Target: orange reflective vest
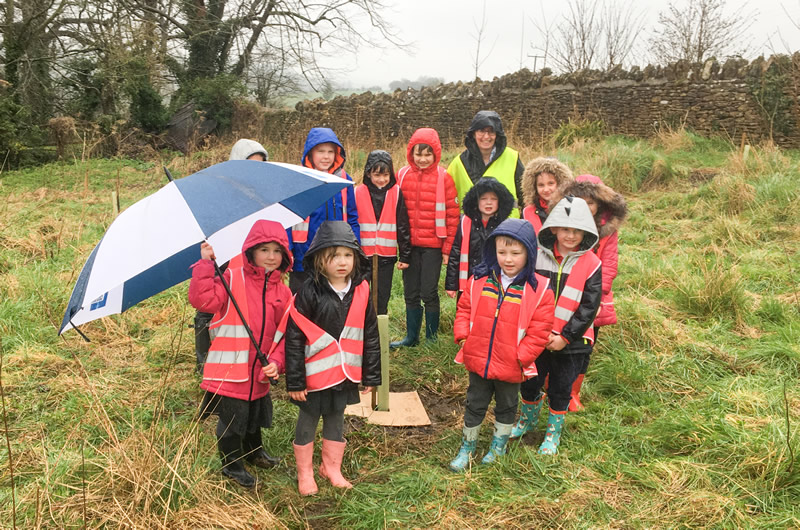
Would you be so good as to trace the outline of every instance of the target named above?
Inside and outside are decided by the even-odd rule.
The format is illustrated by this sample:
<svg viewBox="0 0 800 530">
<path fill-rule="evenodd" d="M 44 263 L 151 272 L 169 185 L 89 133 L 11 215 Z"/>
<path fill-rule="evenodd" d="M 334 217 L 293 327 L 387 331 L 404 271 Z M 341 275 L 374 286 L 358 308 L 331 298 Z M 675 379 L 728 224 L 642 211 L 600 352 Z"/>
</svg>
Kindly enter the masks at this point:
<svg viewBox="0 0 800 530">
<path fill-rule="evenodd" d="M 204 367 L 203 380 L 226 382 L 246 382 L 249 378 L 248 370 L 251 341 L 245 327 L 233 305 L 229 299 L 223 311 L 216 314 L 209 326 L 209 332 L 213 338 Z M 243 267 L 233 268 L 229 267 L 231 292 L 237 301 L 246 321 L 249 320 Z"/>
<path fill-rule="evenodd" d="M 578 258 L 572 266 L 562 291 L 558 292 L 559 281 L 556 285 L 556 300 L 553 329 L 554 332 L 560 334 L 566 324 L 570 320 L 580 304 L 586 282 L 597 270 L 602 265 L 600 260 L 592 251 L 587 251 Z M 583 335 L 584 339 L 594 343 L 594 326 L 590 325 Z M 559 277 L 561 274 L 565 259 L 559 266 Z"/>
<path fill-rule="evenodd" d="M 436 236 L 442 239 L 446 239 L 447 235 L 446 230 L 446 207 L 445 184 L 445 179 L 447 172 L 444 168 L 437 166 L 438 175 L 436 192 L 435 215 L 435 226 Z M 405 176 L 412 166 L 405 166 L 397 173 L 397 186 L 400 187 Z"/>
<path fill-rule="evenodd" d="M 469 274 L 469 251 L 472 222 L 471 218 L 464 214 L 462 217 L 460 229 L 461 229 L 461 244 L 459 260 L 459 291 L 465 291 Z"/>
<path fill-rule="evenodd" d="M 306 337 L 305 362 L 306 390 L 310 392 L 323 390 L 337 385 L 347 379 L 355 383 L 361 383 L 363 349 L 364 327 L 369 295 L 369 286 L 366 280 L 357 286 L 342 331 L 338 340 L 333 337 L 294 308 L 294 298 L 282 319 L 274 336 L 270 354 L 284 336 L 289 315 Z"/>
<path fill-rule="evenodd" d="M 399 196 L 399 185 L 392 186 L 386 193 L 384 203 L 379 222 L 376 218 L 369 190 L 366 185 L 356 186 L 355 193 L 356 203 L 360 228 L 361 246 L 367 257 L 377 254 L 384 257 L 395 257 L 397 253 L 397 226 L 396 213 Z"/>
<path fill-rule="evenodd" d="M 537 215 L 534 207 L 529 205 L 523 209 L 523 218 L 531 223 L 533 227 L 536 234 L 538 235 L 542 227 L 542 222 L 539 216 Z"/>
</svg>

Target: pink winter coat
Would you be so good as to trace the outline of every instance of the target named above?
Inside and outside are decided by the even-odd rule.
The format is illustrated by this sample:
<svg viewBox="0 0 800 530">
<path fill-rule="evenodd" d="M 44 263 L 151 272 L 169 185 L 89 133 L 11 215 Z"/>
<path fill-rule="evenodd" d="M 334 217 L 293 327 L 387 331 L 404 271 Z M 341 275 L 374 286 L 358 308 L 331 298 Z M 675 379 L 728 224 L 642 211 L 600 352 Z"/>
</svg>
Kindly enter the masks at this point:
<svg viewBox="0 0 800 530">
<path fill-rule="evenodd" d="M 291 291 L 281 280 L 281 271 L 273 271 L 267 275 L 265 268 L 253 266 L 245 257 L 243 265 L 249 320 L 248 324 L 265 355 L 269 349 L 279 322 L 291 298 Z M 214 277 L 215 269 L 212 261 L 201 259 L 192 266 L 192 277 L 189 289 L 189 300 L 192 306 L 201 311 L 215 314 L 214 320 L 219 319 L 219 313 L 225 310 L 229 302 L 229 297 L 220 279 Z M 200 388 L 226 396 L 246 400 L 257 400 L 269 392 L 269 381 L 262 382 L 261 363 L 257 362 L 255 347 L 251 344 L 249 362 L 250 369 L 248 381 L 238 383 L 203 380 Z M 259 220 L 254 224 L 243 245 L 242 252 L 261 243 L 277 242 L 285 253 L 284 268 L 291 268 L 292 259 L 286 232 L 280 224 L 273 221 Z M 269 361 L 277 364 L 280 374 L 285 370 L 285 353 L 282 341 L 269 357 Z M 230 269 L 225 271 L 224 276 L 230 286 Z M 231 306 L 230 311 L 236 310 Z"/>
</svg>

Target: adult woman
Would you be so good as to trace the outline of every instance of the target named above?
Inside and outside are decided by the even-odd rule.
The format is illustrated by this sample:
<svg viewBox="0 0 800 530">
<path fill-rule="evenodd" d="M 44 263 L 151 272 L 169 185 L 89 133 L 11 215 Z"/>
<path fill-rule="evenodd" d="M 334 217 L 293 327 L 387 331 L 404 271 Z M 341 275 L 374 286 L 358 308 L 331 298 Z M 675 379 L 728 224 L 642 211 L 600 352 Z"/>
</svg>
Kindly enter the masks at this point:
<svg viewBox="0 0 800 530">
<path fill-rule="evenodd" d="M 517 206 L 521 207 L 520 202 L 522 198 L 521 179 L 524 167 L 516 151 L 508 147 L 500 116 L 494 111 L 479 111 L 472 120 L 465 139 L 466 150 L 453 160 L 448 168 L 448 172 L 452 177 L 456 186 L 459 204 L 468 190 L 482 177 L 493 177 L 505 186 L 517 200 Z M 519 212 L 515 206 L 511 216 L 519 218 Z"/>
</svg>

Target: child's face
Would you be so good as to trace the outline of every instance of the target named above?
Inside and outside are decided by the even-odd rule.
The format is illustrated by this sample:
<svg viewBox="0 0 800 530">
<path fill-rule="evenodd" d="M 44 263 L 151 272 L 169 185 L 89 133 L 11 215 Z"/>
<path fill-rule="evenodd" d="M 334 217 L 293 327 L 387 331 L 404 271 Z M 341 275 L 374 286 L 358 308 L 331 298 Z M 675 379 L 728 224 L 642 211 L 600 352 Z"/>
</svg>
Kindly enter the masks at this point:
<svg viewBox="0 0 800 530">
<path fill-rule="evenodd" d="M 311 161 L 315 169 L 322 171 L 328 171 L 334 164 L 336 157 L 336 146 L 332 143 L 323 143 L 313 147 L 310 153 Z"/>
<path fill-rule="evenodd" d="M 545 201 L 549 201 L 553 195 L 557 188 L 557 182 L 553 174 L 544 172 L 537 175 L 536 184 L 537 193 L 540 198 Z"/>
<path fill-rule="evenodd" d="M 325 275 L 331 283 L 338 281 L 346 281 L 353 269 L 355 256 L 354 250 L 349 248 L 340 246 L 336 248 L 333 254 L 325 264 Z"/>
<path fill-rule="evenodd" d="M 370 172 L 370 178 L 372 182 L 378 189 L 382 189 L 389 183 L 390 179 L 390 175 L 388 171 L 379 172 L 377 169 Z"/>
<path fill-rule="evenodd" d="M 275 242 L 269 242 L 258 245 L 252 252 L 254 266 L 265 268 L 268 271 L 272 271 L 278 269 L 282 263 L 283 257 L 280 245 Z"/>
<path fill-rule="evenodd" d="M 598 208 L 598 204 L 591 198 L 584 198 L 584 199 L 588 206 L 593 216 L 597 214 Z"/>
<path fill-rule="evenodd" d="M 498 211 L 499 205 L 499 200 L 497 196 L 494 192 L 487 192 L 479 197 L 478 208 L 481 214 L 485 216 L 489 217 L 493 215 Z"/>
<path fill-rule="evenodd" d="M 261 161 L 262 162 L 266 161 L 265 157 L 264 157 L 263 153 L 254 153 L 247 158 L 247 160 Z"/>
<path fill-rule="evenodd" d="M 551 231 L 555 234 L 557 241 L 559 251 L 562 255 L 567 253 L 577 251 L 584 238 L 584 233 L 581 229 L 562 227 L 551 227 Z"/>
<path fill-rule="evenodd" d="M 513 279 L 522 271 L 527 262 L 527 252 L 522 242 L 500 238 L 496 239 L 496 257 L 502 271 L 509 277 Z"/>
<path fill-rule="evenodd" d="M 430 167 L 434 162 L 435 157 L 433 151 L 429 149 L 422 150 L 415 146 L 412 152 L 415 165 L 420 169 L 424 169 Z"/>
</svg>

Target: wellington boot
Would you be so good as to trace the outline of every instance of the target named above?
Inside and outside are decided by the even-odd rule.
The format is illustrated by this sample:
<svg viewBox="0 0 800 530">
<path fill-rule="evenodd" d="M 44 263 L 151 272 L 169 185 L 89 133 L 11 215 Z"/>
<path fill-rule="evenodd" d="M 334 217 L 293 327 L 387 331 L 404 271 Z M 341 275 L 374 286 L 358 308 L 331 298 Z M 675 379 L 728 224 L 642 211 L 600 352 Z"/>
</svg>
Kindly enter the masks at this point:
<svg viewBox="0 0 800 530">
<path fill-rule="evenodd" d="M 568 408 L 568 412 L 574 412 L 583 410 L 584 408 L 580 400 L 580 392 L 584 379 L 584 374 L 579 374 L 572 386 L 570 402 Z"/>
<path fill-rule="evenodd" d="M 495 422 L 495 428 L 493 437 L 489 451 L 487 453 L 483 458 L 481 462 L 483 464 L 492 464 L 500 457 L 506 454 L 507 450 L 507 444 L 513 425 L 511 424 L 502 424 Z"/>
<path fill-rule="evenodd" d="M 252 433 L 248 432 L 243 439 L 243 448 L 245 455 L 245 459 L 250 463 L 261 468 L 271 468 L 277 466 L 283 460 L 279 457 L 270 456 L 263 447 L 261 435 L 261 428 Z"/>
<path fill-rule="evenodd" d="M 560 411 L 556 412 L 551 409 L 549 414 L 547 427 L 545 437 L 538 451 L 539 454 L 553 455 L 557 454 L 566 414 L 566 411 Z"/>
<path fill-rule="evenodd" d="M 421 329 L 423 313 L 423 309 L 420 307 L 412 308 L 406 307 L 406 324 L 407 328 L 405 337 L 399 341 L 390 342 L 390 348 L 395 349 L 401 347 L 416 346 L 419 342 L 419 337 Z"/>
<path fill-rule="evenodd" d="M 218 439 L 218 447 L 222 463 L 222 474 L 232 479 L 243 487 L 248 488 L 254 487 L 256 483 L 256 478 L 247 471 L 243 464 L 243 455 L 241 447 L 241 438 L 234 435 L 226 435 Z"/>
<path fill-rule="evenodd" d="M 425 310 L 426 339 L 430 341 L 437 341 L 438 332 L 440 321 L 440 311 L 431 311 Z"/>
<path fill-rule="evenodd" d="M 469 465 L 476 452 L 477 441 L 480 428 L 480 425 L 473 427 L 463 427 L 462 444 L 456 457 L 450 463 L 450 469 L 455 472 L 463 472 Z"/>
<path fill-rule="evenodd" d="M 341 468 L 346 442 L 341 442 L 329 440 L 323 438 L 322 449 L 322 462 L 319 469 L 320 475 L 329 480 L 334 487 L 349 489 L 353 487 L 351 483 L 345 479 L 341 473 Z"/>
<path fill-rule="evenodd" d="M 314 443 L 311 442 L 305 445 L 301 445 L 293 444 L 294 451 L 296 462 L 298 486 L 299 493 L 303 496 L 308 496 L 318 494 L 318 488 L 314 478 L 313 463 Z"/>
<path fill-rule="evenodd" d="M 540 395 L 539 399 L 533 402 L 528 402 L 522 400 L 520 415 L 518 422 L 513 428 L 510 435 L 510 439 L 516 439 L 521 437 L 530 431 L 534 430 L 538 422 L 538 418 L 544 401 L 544 396 Z"/>
</svg>

